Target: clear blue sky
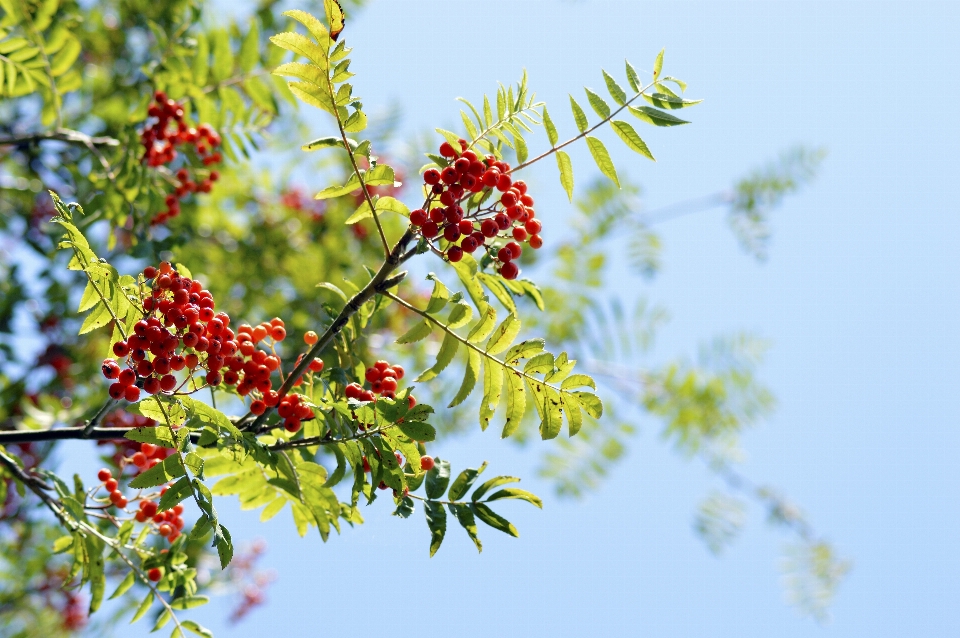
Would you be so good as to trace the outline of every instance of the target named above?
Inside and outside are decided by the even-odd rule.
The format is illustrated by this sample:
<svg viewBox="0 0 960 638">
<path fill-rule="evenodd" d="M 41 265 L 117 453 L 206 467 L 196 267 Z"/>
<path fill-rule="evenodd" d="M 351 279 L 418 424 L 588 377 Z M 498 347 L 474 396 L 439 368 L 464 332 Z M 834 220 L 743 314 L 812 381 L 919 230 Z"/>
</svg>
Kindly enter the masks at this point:
<svg viewBox="0 0 960 638">
<path fill-rule="evenodd" d="M 960 226 L 956 192 L 960 125 L 952 110 L 958 99 L 960 2 L 676 2 L 373 0 L 344 32 L 354 52 L 355 87 L 369 109 L 396 100 L 405 108 L 404 135 L 458 123 L 456 96 L 477 97 L 527 68 L 537 95 L 548 101 L 562 130 L 572 131 L 565 94 L 602 86 L 600 67 L 621 74 L 624 56 L 647 71 L 657 51 L 666 46 L 666 71 L 689 82 L 689 94 L 708 100 L 690 113 L 694 125 L 671 130 L 647 130 L 646 138 L 660 161 L 653 165 L 617 145 L 617 165 L 643 184 L 651 208 L 724 188 L 746 171 L 796 142 L 829 147 L 821 178 L 777 213 L 770 260 L 761 267 L 740 252 L 719 211 L 677 219 L 659 226 L 666 244 L 664 273 L 646 291 L 674 317 L 657 342 L 658 358 L 693 352 L 697 343 L 729 330 L 756 330 L 774 343 L 762 375 L 780 400 L 775 416 L 745 437 L 748 475 L 788 493 L 855 567 L 836 598 L 832 623 L 821 627 L 784 604 L 777 563 L 785 537 L 765 528 L 755 508 L 746 532 L 722 560 L 711 556 L 690 529 L 694 508 L 714 483 L 701 465 L 680 459 L 659 441 L 657 424 L 645 420 L 628 456 L 599 491 L 580 502 L 559 501 L 534 475 L 540 449 L 502 446 L 493 432 L 448 443 L 435 451 L 462 464 L 489 459 L 492 472 L 525 475 L 525 487 L 546 496 L 543 513 L 520 503 L 503 507 L 522 532 L 519 541 L 487 530 L 479 557 L 459 529 L 452 529 L 438 556 L 427 558 L 427 531 L 420 512 L 407 522 L 390 517 L 384 501 L 366 509 L 367 524 L 323 545 L 315 535 L 300 540 L 286 514 L 266 525 L 225 498 L 218 506 L 236 539 L 265 535 L 279 580 L 269 591 L 270 604 L 234 629 L 222 624 L 228 607 L 218 601 L 197 616 L 222 636 L 417 634 L 514 637 L 612 635 L 752 637 L 785 636 L 960 636 L 960 591 L 958 427 Z M 555 230 L 568 209 L 552 171 L 534 174 L 539 205 Z M 590 162 L 581 148 L 573 155 L 581 185 L 587 182 Z M 456 50 L 462 32 L 478 59 Z M 328 132 L 318 117 L 316 135 Z M 623 284 L 634 294 L 641 282 Z"/>
</svg>

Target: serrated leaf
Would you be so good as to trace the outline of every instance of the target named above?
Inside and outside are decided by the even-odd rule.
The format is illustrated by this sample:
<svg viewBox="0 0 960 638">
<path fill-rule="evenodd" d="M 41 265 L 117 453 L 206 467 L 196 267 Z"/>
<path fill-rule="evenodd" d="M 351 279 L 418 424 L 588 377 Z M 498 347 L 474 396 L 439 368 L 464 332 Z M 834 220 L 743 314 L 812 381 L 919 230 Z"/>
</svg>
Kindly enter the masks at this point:
<svg viewBox="0 0 960 638">
<path fill-rule="evenodd" d="M 102 602 L 105 591 L 106 578 L 105 573 L 105 563 L 103 553 L 105 545 L 103 540 L 98 537 L 91 535 L 85 539 L 87 556 L 85 566 L 87 570 L 87 578 L 89 582 L 90 601 L 89 606 L 89 613 L 92 614 L 98 610 Z"/>
<path fill-rule="evenodd" d="M 409 330 L 395 341 L 400 344 L 407 344 L 417 342 L 425 338 L 430 335 L 433 329 L 433 324 L 427 320 L 423 320 L 414 325 L 414 327 Z"/>
<path fill-rule="evenodd" d="M 563 187 L 568 196 L 568 200 L 572 203 L 572 197 L 574 189 L 574 180 L 572 164 L 570 157 L 565 151 L 560 150 L 556 152 L 556 158 L 560 174 L 560 180 Z"/>
<path fill-rule="evenodd" d="M 438 376 L 453 360 L 459 348 L 460 343 L 459 339 L 450 333 L 446 333 L 439 349 L 436 360 L 433 366 L 419 375 L 416 380 L 419 382 L 428 381 Z"/>
<path fill-rule="evenodd" d="M 568 422 L 568 436 L 573 437 L 582 429 L 583 419 L 580 405 L 575 396 L 568 393 L 561 393 L 561 403 Z"/>
<path fill-rule="evenodd" d="M 185 471 L 181 464 L 179 456 L 175 454 L 164 459 L 161 463 L 133 478 L 128 485 L 129 487 L 137 489 L 158 486 L 185 475 Z"/>
<path fill-rule="evenodd" d="M 164 511 L 173 507 L 188 497 L 192 495 L 191 481 L 189 477 L 183 476 L 167 489 L 165 493 L 161 496 L 158 506 L 158 511 Z"/>
<path fill-rule="evenodd" d="M 397 423 L 397 428 L 413 441 L 424 442 L 434 441 L 436 437 L 436 431 L 434 427 L 424 422 L 412 421 L 405 420 L 403 423 Z"/>
<path fill-rule="evenodd" d="M 554 370 L 554 355 L 548 352 L 544 352 L 533 357 L 524 365 L 524 372 L 528 374 L 543 374 Z"/>
<path fill-rule="evenodd" d="M 587 136 L 586 139 L 589 150 L 594 160 L 601 172 L 617 185 L 618 189 L 620 185 L 614 165 L 606 148 L 600 140 L 591 136 Z"/>
<path fill-rule="evenodd" d="M 596 386 L 594 381 L 590 376 L 583 374 L 576 374 L 568 377 L 562 382 L 560 386 L 562 390 L 567 390 L 580 387 L 589 387 L 596 390 Z"/>
<path fill-rule="evenodd" d="M 504 499 L 517 499 L 526 501 L 542 509 L 542 500 L 535 495 L 527 491 L 517 488 L 505 488 L 496 492 L 487 498 L 485 502 L 489 502 Z"/>
<path fill-rule="evenodd" d="M 185 596 L 175 599 L 169 603 L 173 609 L 184 610 L 191 609 L 205 605 L 209 602 L 209 598 L 206 596 Z"/>
<path fill-rule="evenodd" d="M 326 70 L 328 66 L 326 50 L 320 47 L 307 37 L 297 33 L 291 32 L 285 32 L 271 36 L 270 41 L 282 48 L 307 58 L 313 62 L 322 70 Z"/>
<path fill-rule="evenodd" d="M 498 354 L 509 348 L 519 333 L 521 326 L 520 319 L 511 312 L 497 328 L 490 338 L 485 349 L 487 353 L 494 355 Z"/>
<path fill-rule="evenodd" d="M 683 81 L 673 77 L 669 76 L 664 76 L 660 81 L 667 82 L 671 82 L 675 84 L 680 88 L 681 92 L 685 92 L 687 88 L 687 84 Z"/>
<path fill-rule="evenodd" d="M 545 129 L 551 146 L 556 146 L 559 138 L 554 124 L 548 113 L 546 106 L 544 106 L 542 115 L 543 123 Z"/>
<path fill-rule="evenodd" d="M 515 537 L 519 537 L 519 532 L 509 521 L 495 513 L 488 507 L 481 503 L 471 503 L 470 507 L 479 519 L 486 524 L 498 530 Z"/>
<path fill-rule="evenodd" d="M 509 476 L 498 476 L 485 482 L 475 490 L 471 496 L 471 501 L 477 501 L 485 495 L 490 490 L 501 485 L 510 483 L 519 482 L 520 478 Z"/>
<path fill-rule="evenodd" d="M 656 126 L 675 126 L 689 123 L 689 122 L 676 117 L 670 114 L 651 107 L 631 107 L 628 108 L 632 114 L 640 120 Z"/>
<path fill-rule="evenodd" d="M 642 82 L 641 82 L 638 74 L 634 68 L 629 62 L 625 60 L 626 73 L 630 87 L 635 93 L 639 93 L 642 88 Z"/>
<path fill-rule="evenodd" d="M 442 460 L 437 460 L 433 468 L 427 472 L 425 483 L 426 496 L 430 499 L 438 499 L 442 497 L 446 491 L 450 481 L 450 466 L 448 461 Z"/>
<path fill-rule="evenodd" d="M 441 504 L 430 501 L 424 501 L 424 509 L 427 523 L 431 533 L 430 556 L 432 557 L 437 551 L 441 545 L 446 531 L 446 512 Z"/>
<path fill-rule="evenodd" d="M 594 110 L 603 120 L 610 116 L 611 110 L 608 104 L 597 94 L 589 88 L 585 88 L 589 103 Z"/>
<path fill-rule="evenodd" d="M 138 607 L 130 622 L 131 625 L 136 622 L 144 616 L 149 610 L 153 602 L 154 596 L 154 592 L 149 591 Z"/>
<path fill-rule="evenodd" d="M 451 504 L 449 506 L 455 517 L 460 524 L 464 529 L 477 548 L 478 552 L 482 552 L 482 544 L 477 535 L 477 527 L 475 517 L 473 512 L 468 505 L 456 504 Z"/>
<path fill-rule="evenodd" d="M 293 94 L 303 102 L 321 109 L 336 117 L 337 113 L 336 109 L 331 101 L 330 96 L 314 85 L 304 82 L 288 82 L 288 87 Z M 350 179 L 356 179 L 356 175 L 352 175 Z"/>
<path fill-rule="evenodd" d="M 665 50 L 666 49 L 661 49 L 656 58 L 654 63 L 653 70 L 653 76 L 654 80 L 660 79 L 659 78 L 662 68 Z"/>
<path fill-rule="evenodd" d="M 514 146 L 518 161 L 521 164 L 525 163 L 529 155 L 528 149 L 525 141 L 523 137 L 519 135 L 514 135 Z"/>
<path fill-rule="evenodd" d="M 572 394 L 591 417 L 598 419 L 602 416 L 603 408 L 602 402 L 598 396 L 594 394 L 586 392 L 573 392 Z"/>
<path fill-rule="evenodd" d="M 451 408 L 461 404 L 470 394 L 474 388 L 480 372 L 481 362 L 481 355 L 471 348 L 467 349 L 467 363 L 463 380 L 457 394 L 448 406 Z"/>
<path fill-rule="evenodd" d="M 182 627 L 203 638 L 214 638 L 214 634 L 208 629 L 191 620 L 182 620 L 180 623 Z"/>
<path fill-rule="evenodd" d="M 249 29 L 241 45 L 239 56 L 239 62 L 240 68 L 244 73 L 248 73 L 254 69 L 260 60 L 260 53 L 259 27 L 257 20 L 251 20 Z"/>
<path fill-rule="evenodd" d="M 502 391 L 504 369 L 501 365 L 485 357 L 484 362 L 484 395 L 481 402 L 480 411 L 480 420 L 481 428 L 485 430 L 495 413 L 500 402 Z"/>
<path fill-rule="evenodd" d="M 645 143 L 636 132 L 634 128 L 629 123 L 619 120 L 612 120 L 611 125 L 616 133 L 630 149 L 654 161 L 655 159 Z"/>
<path fill-rule="evenodd" d="M 520 425 L 526 409 L 526 395 L 524 387 L 523 378 L 521 374 L 507 368 L 504 372 L 506 379 L 506 419 L 501 437 L 506 438 L 516 432 Z"/>
<path fill-rule="evenodd" d="M 700 103 L 704 100 L 689 100 L 674 96 L 662 93 L 655 93 L 651 95 L 647 94 L 643 94 L 644 99 L 653 106 L 663 109 L 673 110 L 677 109 L 686 108 Z"/>
<path fill-rule="evenodd" d="M 329 40 L 330 34 L 325 25 L 318 19 L 309 13 L 299 10 L 287 10 L 282 15 L 289 17 L 301 23 L 321 45 L 329 47 Z"/>
<path fill-rule="evenodd" d="M 334 147 L 339 148 L 343 148 L 343 142 L 341 137 L 337 136 L 328 136 L 326 137 L 319 138 L 301 146 L 301 150 L 308 152 L 325 148 L 330 148 Z M 353 142 L 352 150 L 356 148 L 356 142 Z"/>
<path fill-rule="evenodd" d="M 463 470 L 457 477 L 451 485 L 448 492 L 448 499 L 452 501 L 458 501 L 468 492 L 480 474 L 484 471 L 487 466 L 485 461 L 478 469 L 470 468 Z"/>
<path fill-rule="evenodd" d="M 294 77 L 314 86 L 318 89 L 323 89 L 326 81 L 326 76 L 322 70 L 313 65 L 296 62 L 290 62 L 278 66 L 272 73 L 277 76 L 286 77 Z M 324 94 L 324 100 L 328 105 L 330 102 L 329 96 Z M 333 137 L 336 141 L 342 145 L 342 140 L 338 137 Z"/>
<path fill-rule="evenodd" d="M 108 599 L 111 600 L 123 595 L 125 593 L 132 587 L 135 582 L 135 576 L 133 571 L 129 571 L 121 582 L 120 582 L 115 590 Z"/>
<path fill-rule="evenodd" d="M 570 97 L 571 107 L 574 117 L 576 125 L 581 134 L 587 131 L 589 124 L 586 116 L 584 112 L 572 95 Z"/>
</svg>

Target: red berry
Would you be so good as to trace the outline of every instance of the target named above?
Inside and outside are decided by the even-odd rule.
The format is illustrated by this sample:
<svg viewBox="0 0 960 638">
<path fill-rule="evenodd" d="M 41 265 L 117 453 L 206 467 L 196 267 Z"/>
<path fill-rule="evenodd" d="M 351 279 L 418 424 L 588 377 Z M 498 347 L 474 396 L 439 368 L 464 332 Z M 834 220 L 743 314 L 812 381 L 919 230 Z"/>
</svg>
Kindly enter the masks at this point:
<svg viewBox="0 0 960 638">
<path fill-rule="evenodd" d="M 125 391 L 127 386 L 121 383 L 117 382 L 110 385 L 108 392 L 109 395 L 112 399 L 117 400 L 123 398 Z"/>
<path fill-rule="evenodd" d="M 440 155 L 444 157 L 452 157 L 456 155 L 456 152 L 451 145 L 447 142 L 443 142 L 439 148 Z"/>
<path fill-rule="evenodd" d="M 428 185 L 434 185 L 440 182 L 440 171 L 435 168 L 429 168 L 424 172 L 423 177 L 424 182 Z"/>
<path fill-rule="evenodd" d="M 441 172 L 441 179 L 444 183 L 448 184 L 452 184 L 458 181 L 459 176 L 456 170 L 452 167 L 445 167 Z"/>
<path fill-rule="evenodd" d="M 462 250 L 466 253 L 472 253 L 478 248 L 478 244 L 476 240 L 472 237 L 467 237 L 462 240 L 460 246 Z"/>
<path fill-rule="evenodd" d="M 503 278 L 507 280 L 513 280 L 518 276 L 519 272 L 519 268 L 514 262 L 508 262 L 503 264 L 501 268 L 500 273 Z"/>
<path fill-rule="evenodd" d="M 542 247 L 543 241 L 540 235 L 534 235 L 529 238 L 529 245 L 534 249 L 538 249 Z"/>
<path fill-rule="evenodd" d="M 463 251 L 460 247 L 456 246 L 452 246 L 447 249 L 446 255 L 447 259 L 451 262 L 458 262 L 462 259 L 463 255 Z"/>
<path fill-rule="evenodd" d="M 162 579 L 163 574 L 161 568 L 153 568 L 148 571 L 148 577 L 150 581 L 156 582 Z M 169 535 L 169 532 L 165 535 Z"/>
<path fill-rule="evenodd" d="M 501 196 L 500 201 L 503 206 L 508 208 L 514 206 L 517 202 L 516 194 L 510 191 L 506 191 Z"/>
<path fill-rule="evenodd" d="M 469 220 L 461 220 L 458 225 L 459 230 L 462 235 L 470 235 L 473 231 L 473 222 Z"/>
<path fill-rule="evenodd" d="M 497 256 L 498 259 L 503 262 L 509 262 L 513 259 L 513 255 L 509 248 L 505 246 L 498 251 Z"/>
<path fill-rule="evenodd" d="M 106 468 L 102 468 L 102 469 L 98 471 L 97 478 L 102 482 L 112 479 L 112 474 L 110 470 Z"/>
<path fill-rule="evenodd" d="M 324 362 L 318 358 L 314 358 L 309 365 L 309 369 L 314 372 L 321 372 L 324 367 Z"/>
<path fill-rule="evenodd" d="M 504 192 L 509 190 L 512 184 L 512 181 L 509 175 L 501 174 L 498 179 L 496 186 L 497 190 Z"/>
<path fill-rule="evenodd" d="M 121 341 L 114 344 L 113 349 L 114 354 L 119 357 L 124 357 L 128 355 L 130 351 L 130 349 L 126 342 Z"/>
<path fill-rule="evenodd" d="M 113 359 L 108 359 L 104 361 L 101 369 L 105 378 L 110 379 L 118 379 L 120 372 L 120 367 Z"/>
<path fill-rule="evenodd" d="M 439 232 L 439 227 L 437 223 L 433 221 L 428 221 L 423 224 L 421 232 L 425 237 L 430 238 L 436 237 Z"/>
<path fill-rule="evenodd" d="M 275 325 L 270 332 L 272 338 L 276 341 L 281 341 L 286 337 L 286 332 L 283 326 Z"/>
<path fill-rule="evenodd" d="M 508 242 L 505 247 L 511 252 L 513 259 L 517 259 L 521 256 L 522 252 L 520 245 L 516 242 Z"/>
<path fill-rule="evenodd" d="M 526 240 L 528 236 L 527 231 L 521 227 L 517 227 L 513 229 L 512 234 L 515 240 L 521 242 Z"/>
<path fill-rule="evenodd" d="M 140 452 L 142 452 L 146 457 L 150 457 L 154 455 L 157 451 L 159 449 L 156 445 L 148 443 L 142 443 L 140 448 Z"/>
<path fill-rule="evenodd" d="M 525 223 L 524 227 L 527 232 L 531 235 L 535 235 L 539 233 L 542 229 L 542 225 L 540 221 L 536 219 L 530 219 Z"/>
<path fill-rule="evenodd" d="M 155 377 L 149 377 L 144 382 L 143 390 L 149 395 L 153 395 L 159 392 L 161 388 L 161 384 L 159 379 Z"/>
<path fill-rule="evenodd" d="M 422 209 L 418 209 L 411 212 L 410 217 L 410 221 L 413 225 L 417 226 L 421 226 L 428 220 L 427 213 Z"/>
<path fill-rule="evenodd" d="M 251 403 L 250 410 L 251 413 L 258 416 L 264 413 L 267 407 L 264 401 L 260 400 L 255 400 Z"/>
<path fill-rule="evenodd" d="M 161 536 L 166 537 L 170 535 L 174 528 L 168 523 L 163 523 L 158 527 L 158 532 Z"/>
<path fill-rule="evenodd" d="M 140 397 L 140 388 L 133 385 L 128 385 L 124 390 L 124 396 L 125 400 L 132 403 L 138 401 Z"/>
<path fill-rule="evenodd" d="M 159 381 L 161 390 L 167 392 L 172 391 L 176 386 L 177 382 L 175 377 L 171 374 L 165 374 Z"/>
<path fill-rule="evenodd" d="M 142 468 L 147 465 L 148 460 L 145 454 L 141 452 L 136 452 L 131 458 L 131 460 L 136 467 Z"/>
<path fill-rule="evenodd" d="M 422 456 L 420 462 L 422 471 L 428 471 L 434 468 L 435 464 L 434 458 L 426 455 Z"/>
</svg>

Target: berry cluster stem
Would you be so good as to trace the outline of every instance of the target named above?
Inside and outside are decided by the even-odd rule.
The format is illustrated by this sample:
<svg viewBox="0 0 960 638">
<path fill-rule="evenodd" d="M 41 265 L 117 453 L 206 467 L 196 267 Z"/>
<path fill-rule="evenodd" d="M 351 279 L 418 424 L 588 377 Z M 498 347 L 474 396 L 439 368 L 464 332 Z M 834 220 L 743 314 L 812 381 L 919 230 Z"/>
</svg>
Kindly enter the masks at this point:
<svg viewBox="0 0 960 638">
<path fill-rule="evenodd" d="M 415 235 L 409 228 L 388 254 L 377 273 L 361 290 L 350 299 L 333 322 L 324 332 L 308 352 L 301 358 L 300 362 L 287 376 L 286 380 L 277 392 L 280 396 L 284 396 L 291 389 L 298 378 L 305 373 L 314 357 L 318 356 L 327 347 L 346 325 L 353 315 L 376 294 L 386 294 L 387 289 L 398 284 L 403 275 L 391 276 L 398 266 L 414 255 L 416 251 L 404 252 Z M 240 428 L 259 432 L 270 412 L 268 409 L 249 425 Z"/>
</svg>

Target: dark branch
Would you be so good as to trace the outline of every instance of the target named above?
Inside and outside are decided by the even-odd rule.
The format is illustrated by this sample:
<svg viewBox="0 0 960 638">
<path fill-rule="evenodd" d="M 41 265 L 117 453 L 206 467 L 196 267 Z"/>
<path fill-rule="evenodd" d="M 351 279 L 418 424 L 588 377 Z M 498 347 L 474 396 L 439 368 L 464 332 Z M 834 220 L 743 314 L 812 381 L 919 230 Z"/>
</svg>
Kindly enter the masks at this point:
<svg viewBox="0 0 960 638">
<path fill-rule="evenodd" d="M 57 129 L 52 131 L 45 131 L 0 137 L 0 146 L 17 145 L 42 142 L 43 141 L 57 141 L 89 147 L 104 146 L 120 146 L 120 141 L 114 138 L 104 136 L 98 137 L 93 137 L 72 129 Z"/>
</svg>

